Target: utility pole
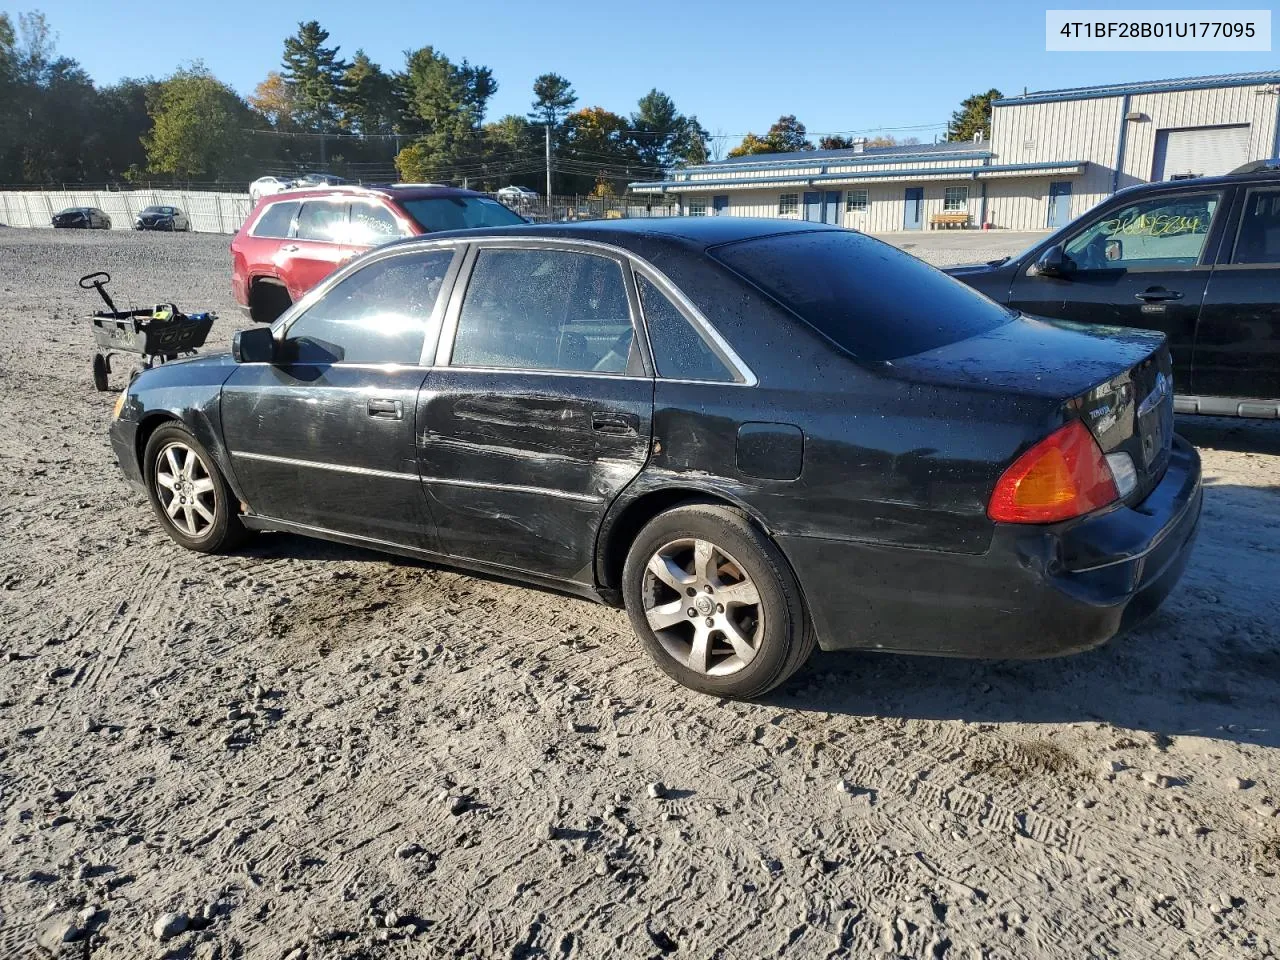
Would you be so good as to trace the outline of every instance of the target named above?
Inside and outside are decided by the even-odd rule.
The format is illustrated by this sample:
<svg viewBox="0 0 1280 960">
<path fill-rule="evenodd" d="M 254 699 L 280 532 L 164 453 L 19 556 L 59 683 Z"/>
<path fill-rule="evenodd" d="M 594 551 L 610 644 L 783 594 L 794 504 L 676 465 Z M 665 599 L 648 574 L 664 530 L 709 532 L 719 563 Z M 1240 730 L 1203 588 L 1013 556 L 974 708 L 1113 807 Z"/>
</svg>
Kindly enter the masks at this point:
<svg viewBox="0 0 1280 960">
<path fill-rule="evenodd" d="M 545 127 L 546 145 L 545 151 L 546 159 L 546 198 L 548 206 L 548 217 L 550 220 L 550 208 L 552 192 L 551 146 L 551 126 L 549 122 Z"/>
</svg>

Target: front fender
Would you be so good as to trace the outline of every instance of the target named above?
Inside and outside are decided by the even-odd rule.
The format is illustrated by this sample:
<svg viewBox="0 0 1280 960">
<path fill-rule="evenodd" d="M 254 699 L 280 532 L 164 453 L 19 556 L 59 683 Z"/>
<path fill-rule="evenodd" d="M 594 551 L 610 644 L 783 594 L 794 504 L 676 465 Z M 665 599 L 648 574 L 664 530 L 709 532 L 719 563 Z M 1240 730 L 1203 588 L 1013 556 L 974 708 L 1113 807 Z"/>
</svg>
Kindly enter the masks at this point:
<svg viewBox="0 0 1280 960">
<path fill-rule="evenodd" d="M 221 389 L 236 367 L 229 357 L 210 356 L 191 361 L 182 361 L 159 365 L 143 372 L 129 386 L 121 418 L 138 422 L 135 452 L 141 468 L 141 457 L 150 434 L 162 421 L 175 420 L 185 425 L 210 453 L 238 499 L 244 500 L 223 437 L 221 418 Z"/>
</svg>

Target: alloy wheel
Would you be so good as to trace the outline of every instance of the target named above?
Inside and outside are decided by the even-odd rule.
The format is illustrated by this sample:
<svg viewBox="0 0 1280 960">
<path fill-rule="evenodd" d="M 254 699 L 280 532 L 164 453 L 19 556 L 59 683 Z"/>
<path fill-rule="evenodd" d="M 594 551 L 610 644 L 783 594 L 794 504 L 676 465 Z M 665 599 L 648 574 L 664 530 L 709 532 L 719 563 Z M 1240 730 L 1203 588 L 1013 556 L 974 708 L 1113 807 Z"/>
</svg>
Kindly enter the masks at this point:
<svg viewBox="0 0 1280 960">
<path fill-rule="evenodd" d="M 214 480 L 208 466 L 192 448 L 181 442 L 176 441 L 165 445 L 158 453 L 155 464 L 155 491 L 161 506 L 169 520 L 180 533 L 194 540 L 202 539 L 209 534 L 215 522 L 216 508 Z"/>
<path fill-rule="evenodd" d="M 645 618 L 666 653 L 689 669 L 710 676 L 728 676 L 743 669 L 756 657 L 764 631 L 764 610 L 758 590 L 743 566 L 721 548 L 706 539 L 686 538 L 667 543 L 655 552 L 646 565 L 642 593 Z"/>
</svg>

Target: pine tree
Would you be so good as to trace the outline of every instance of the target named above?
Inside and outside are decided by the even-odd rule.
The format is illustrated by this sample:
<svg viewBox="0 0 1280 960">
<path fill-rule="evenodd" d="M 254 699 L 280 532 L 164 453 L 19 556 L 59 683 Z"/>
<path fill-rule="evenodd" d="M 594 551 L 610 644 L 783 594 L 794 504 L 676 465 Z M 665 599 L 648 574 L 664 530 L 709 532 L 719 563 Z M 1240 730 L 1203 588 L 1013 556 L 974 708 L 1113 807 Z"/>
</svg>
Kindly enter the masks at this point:
<svg viewBox="0 0 1280 960">
<path fill-rule="evenodd" d="M 328 47 L 324 45 L 330 34 L 315 20 L 300 23 L 297 34 L 285 39 L 282 74 L 291 91 L 295 106 L 294 119 L 302 129 L 319 133 L 333 132 L 338 128 L 345 87 L 344 74 L 349 65 L 338 57 L 339 46 Z"/>
<path fill-rule="evenodd" d="M 981 132 L 984 140 L 989 140 L 991 133 L 991 118 L 994 101 L 1001 99 L 1003 95 L 999 90 L 993 88 L 984 93 L 972 95 L 963 101 L 959 110 L 953 113 L 947 132 L 947 141 L 971 141 L 977 133 Z"/>
</svg>

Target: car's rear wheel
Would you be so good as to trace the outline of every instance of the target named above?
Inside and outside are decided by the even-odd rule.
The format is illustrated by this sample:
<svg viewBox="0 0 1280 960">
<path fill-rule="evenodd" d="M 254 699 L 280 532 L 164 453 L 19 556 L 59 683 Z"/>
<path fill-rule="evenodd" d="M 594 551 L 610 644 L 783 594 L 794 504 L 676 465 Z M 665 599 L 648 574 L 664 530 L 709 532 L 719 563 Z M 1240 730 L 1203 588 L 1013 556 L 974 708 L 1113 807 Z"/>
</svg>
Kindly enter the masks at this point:
<svg viewBox="0 0 1280 960">
<path fill-rule="evenodd" d="M 786 680 L 812 653 L 813 638 L 798 583 L 778 548 L 739 510 L 722 505 L 697 503 L 677 507 L 654 518 L 636 535 L 622 572 L 624 601 L 633 626 L 647 652 L 667 674 L 689 688 L 719 696 L 743 698 L 759 696 Z"/>
<path fill-rule="evenodd" d="M 240 521 L 233 493 L 207 450 L 187 428 L 175 422 L 158 427 L 148 440 L 144 454 L 145 479 L 153 510 L 168 535 L 181 546 L 199 552 L 219 552 L 232 549 L 245 539 L 247 532 Z"/>
</svg>

